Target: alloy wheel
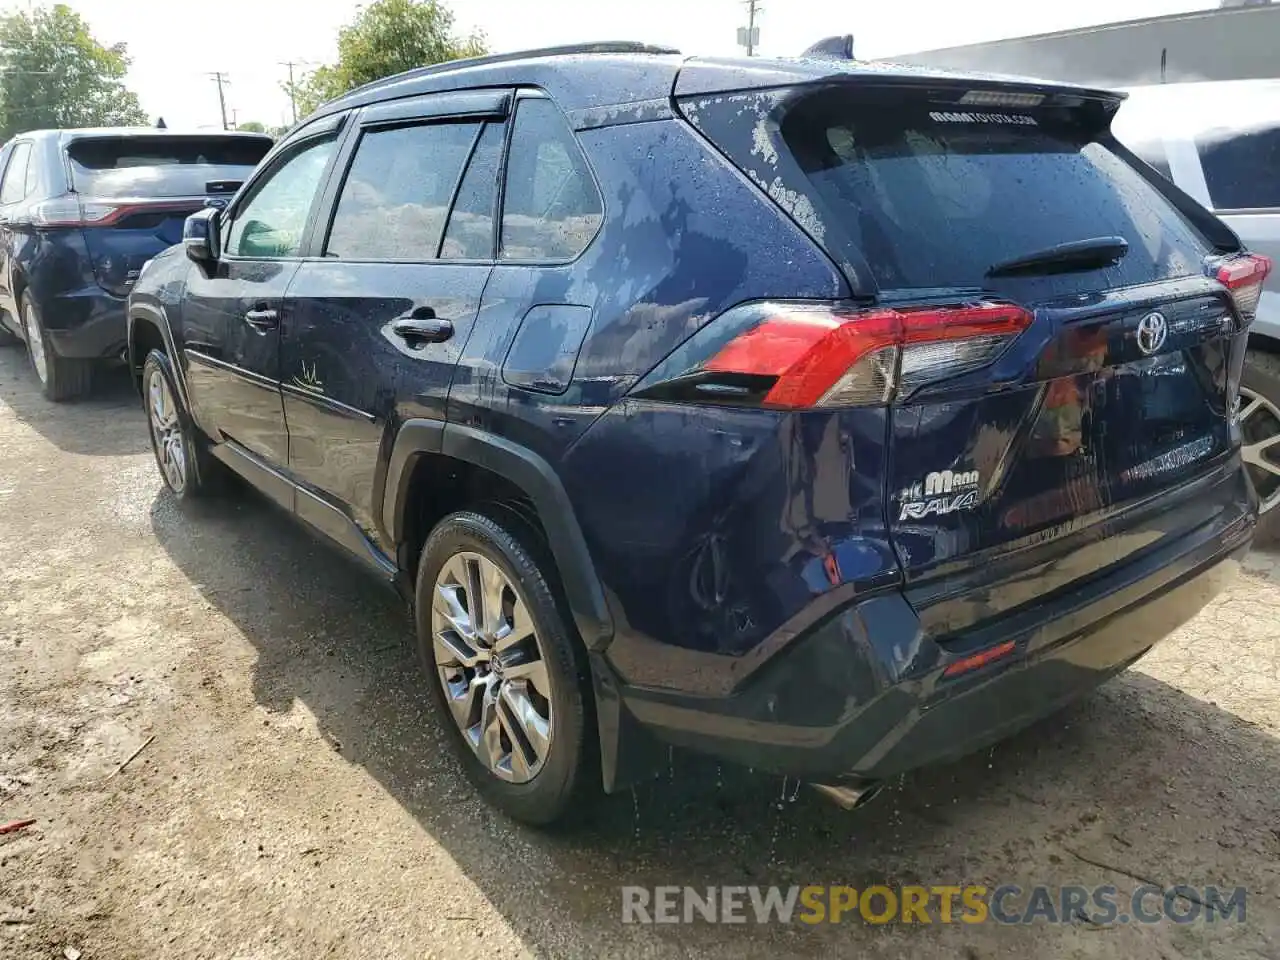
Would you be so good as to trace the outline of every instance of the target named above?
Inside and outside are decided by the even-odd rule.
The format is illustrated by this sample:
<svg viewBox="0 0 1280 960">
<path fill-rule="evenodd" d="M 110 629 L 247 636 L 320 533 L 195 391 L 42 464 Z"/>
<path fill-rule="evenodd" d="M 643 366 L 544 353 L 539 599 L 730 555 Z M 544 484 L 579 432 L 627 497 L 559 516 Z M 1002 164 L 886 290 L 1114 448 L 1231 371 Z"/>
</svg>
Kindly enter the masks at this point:
<svg viewBox="0 0 1280 960">
<path fill-rule="evenodd" d="M 36 372 L 42 384 L 48 384 L 48 363 L 43 336 L 33 310 L 24 304 L 22 308 L 23 321 L 29 354 Z"/>
<path fill-rule="evenodd" d="M 1280 409 L 1263 395 L 1241 387 L 1238 419 L 1243 439 L 1241 453 L 1260 500 L 1260 512 L 1266 513 L 1280 503 Z"/>
<path fill-rule="evenodd" d="M 493 561 L 478 553 L 460 552 L 447 559 L 433 586 L 431 618 L 433 647 L 437 672 L 454 721 L 484 767 L 496 777 L 514 783 L 528 782 L 540 771 L 547 758 L 553 734 L 550 680 L 544 651 L 522 593 Z"/>
<path fill-rule="evenodd" d="M 156 457 L 161 470 L 168 484 L 174 492 L 180 494 L 185 490 L 187 478 L 186 449 L 176 405 L 167 380 L 159 369 L 150 371 L 147 387 L 149 422 L 153 438 Z"/>
</svg>

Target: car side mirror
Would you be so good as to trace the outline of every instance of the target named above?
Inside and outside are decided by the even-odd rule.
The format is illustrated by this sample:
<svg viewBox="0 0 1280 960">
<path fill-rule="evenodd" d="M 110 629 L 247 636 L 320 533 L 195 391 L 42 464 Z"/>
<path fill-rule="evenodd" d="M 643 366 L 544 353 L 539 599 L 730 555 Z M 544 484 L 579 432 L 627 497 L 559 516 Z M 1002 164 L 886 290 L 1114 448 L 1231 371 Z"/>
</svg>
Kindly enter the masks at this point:
<svg viewBox="0 0 1280 960">
<path fill-rule="evenodd" d="M 188 216 L 184 224 L 183 235 L 183 244 L 188 258 L 197 263 L 206 265 L 217 261 L 221 253 L 220 234 L 220 209 L 208 207 Z"/>
</svg>

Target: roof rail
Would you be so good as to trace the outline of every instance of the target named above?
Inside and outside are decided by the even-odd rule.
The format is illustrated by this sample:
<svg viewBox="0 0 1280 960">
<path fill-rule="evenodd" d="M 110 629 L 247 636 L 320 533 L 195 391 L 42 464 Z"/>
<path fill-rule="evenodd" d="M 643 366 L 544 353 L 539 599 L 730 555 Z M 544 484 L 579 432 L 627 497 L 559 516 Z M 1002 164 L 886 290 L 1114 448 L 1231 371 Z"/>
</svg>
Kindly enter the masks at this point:
<svg viewBox="0 0 1280 960">
<path fill-rule="evenodd" d="M 637 54 L 670 55 L 681 53 L 678 49 L 629 41 L 601 41 L 540 48 L 452 60 L 413 69 L 376 80 L 346 92 L 331 103 L 359 92 L 368 92 L 393 82 L 444 73 L 457 69 L 498 64 L 531 58 L 591 54 Z"/>
</svg>

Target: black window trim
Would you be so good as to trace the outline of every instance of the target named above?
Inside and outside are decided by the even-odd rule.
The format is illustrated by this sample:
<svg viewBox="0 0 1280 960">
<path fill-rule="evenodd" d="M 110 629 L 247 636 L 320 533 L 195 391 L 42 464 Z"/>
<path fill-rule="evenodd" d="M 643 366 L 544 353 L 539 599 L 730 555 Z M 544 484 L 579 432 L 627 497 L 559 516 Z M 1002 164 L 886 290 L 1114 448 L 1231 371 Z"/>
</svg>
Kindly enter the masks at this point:
<svg viewBox="0 0 1280 960">
<path fill-rule="evenodd" d="M 332 123 L 317 124 L 315 128 L 281 146 L 269 159 L 269 165 L 261 167 L 244 186 L 220 218 L 220 228 L 224 241 L 235 218 L 275 174 L 299 154 L 323 141 L 331 139 L 335 142 L 334 152 L 329 158 L 305 220 L 297 253 L 289 256 L 267 257 L 249 257 L 230 254 L 225 248 L 220 251 L 221 258 L 231 262 L 297 262 L 305 259 L 316 220 L 337 157 L 341 154 L 345 136 L 349 131 L 344 129 L 345 115 L 341 115 Z"/>
<path fill-rule="evenodd" d="M 496 233 L 494 250 L 497 264 L 516 266 L 562 266 L 576 263 L 592 248 L 604 228 L 608 214 L 607 199 L 587 154 L 578 137 L 578 133 L 564 112 L 546 92 L 538 88 L 522 88 L 517 91 L 516 102 L 511 112 L 503 154 L 498 193 L 499 203 L 494 225 Z M 567 258 L 502 258 L 502 220 L 505 210 L 508 161 L 520 102 L 525 100 L 548 100 L 564 121 L 577 148 L 601 206 L 601 216 L 595 232 L 574 256 Z"/>
<path fill-rule="evenodd" d="M 12 164 L 15 151 L 20 145 L 24 144 L 28 145 L 27 157 L 28 171 L 32 159 L 32 155 L 35 149 L 35 141 L 29 138 L 13 140 L 9 145 L 9 152 L 4 165 L 4 170 L 0 172 L 0 192 L 2 189 Z M 24 171 L 24 195 L 16 200 L 0 203 L 0 206 L 8 206 L 25 201 L 30 194 L 25 192 L 26 188 L 27 173 Z"/>
</svg>

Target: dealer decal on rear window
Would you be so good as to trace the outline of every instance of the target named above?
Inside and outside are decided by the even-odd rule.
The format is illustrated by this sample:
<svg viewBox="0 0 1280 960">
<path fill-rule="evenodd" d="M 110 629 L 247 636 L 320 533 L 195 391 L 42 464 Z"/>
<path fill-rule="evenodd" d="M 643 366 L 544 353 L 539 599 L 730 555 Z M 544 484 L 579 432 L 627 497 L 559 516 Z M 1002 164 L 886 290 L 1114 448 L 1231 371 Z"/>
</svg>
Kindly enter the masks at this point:
<svg viewBox="0 0 1280 960">
<path fill-rule="evenodd" d="M 928 117 L 936 122 L 951 123 L 999 124 L 1007 125 L 1038 126 L 1036 119 L 1028 115 L 1018 115 L 998 113 L 972 112 L 953 112 L 931 111 Z"/>
<path fill-rule="evenodd" d="M 935 515 L 939 516 L 962 510 L 972 509 L 979 501 L 980 474 L 976 471 L 960 471 L 944 470 L 928 473 L 923 480 L 903 490 L 900 495 L 902 500 L 899 520 L 919 520 Z"/>
</svg>

